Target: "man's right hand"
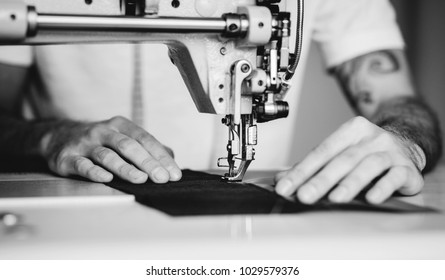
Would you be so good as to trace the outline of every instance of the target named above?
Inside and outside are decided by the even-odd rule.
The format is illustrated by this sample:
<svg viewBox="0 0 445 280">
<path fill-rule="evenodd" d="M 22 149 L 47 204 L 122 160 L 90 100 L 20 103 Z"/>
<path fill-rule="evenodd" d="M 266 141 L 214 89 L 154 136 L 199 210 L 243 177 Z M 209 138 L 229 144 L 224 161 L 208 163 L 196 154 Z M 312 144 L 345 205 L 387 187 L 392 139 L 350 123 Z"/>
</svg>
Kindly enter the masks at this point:
<svg viewBox="0 0 445 280">
<path fill-rule="evenodd" d="M 144 183 L 149 177 L 153 182 L 160 183 L 179 180 L 183 174 L 174 160 L 172 152 L 147 132 L 124 117 L 115 117 L 109 120 L 93 123 L 72 123 L 60 126 L 43 137 L 41 145 L 41 152 L 46 159 L 52 171 L 63 176 L 76 175 L 87 178 L 96 182 L 108 182 L 112 180 L 114 175 L 133 183 Z"/>
</svg>

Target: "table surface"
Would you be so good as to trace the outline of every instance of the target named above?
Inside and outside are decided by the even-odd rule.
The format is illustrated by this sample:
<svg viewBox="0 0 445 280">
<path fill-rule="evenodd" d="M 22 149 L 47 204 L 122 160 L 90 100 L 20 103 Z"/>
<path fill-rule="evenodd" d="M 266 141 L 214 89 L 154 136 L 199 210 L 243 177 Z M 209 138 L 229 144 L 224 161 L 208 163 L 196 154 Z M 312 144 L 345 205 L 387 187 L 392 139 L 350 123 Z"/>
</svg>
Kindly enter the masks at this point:
<svg viewBox="0 0 445 280">
<path fill-rule="evenodd" d="M 111 189 L 104 185 L 60 178 L 45 174 L 1 174 L 0 179 L 0 214 L 4 219 L 0 226 L 0 259 L 445 259 L 445 165 L 441 165 L 425 178 L 427 182 L 422 193 L 412 197 L 396 198 L 412 204 L 434 208 L 438 212 L 400 213 L 387 213 L 368 211 L 317 211 L 292 214 L 173 217 L 135 202 L 134 197 Z M 17 185 L 26 186 L 25 197 L 11 197 L 11 191 Z M 5 218 L 5 213 L 11 213 L 20 219 L 17 224 L 8 226 L 11 221 Z M 266 173 L 261 176 L 256 173 L 250 173 L 251 181 L 270 173 Z"/>
</svg>

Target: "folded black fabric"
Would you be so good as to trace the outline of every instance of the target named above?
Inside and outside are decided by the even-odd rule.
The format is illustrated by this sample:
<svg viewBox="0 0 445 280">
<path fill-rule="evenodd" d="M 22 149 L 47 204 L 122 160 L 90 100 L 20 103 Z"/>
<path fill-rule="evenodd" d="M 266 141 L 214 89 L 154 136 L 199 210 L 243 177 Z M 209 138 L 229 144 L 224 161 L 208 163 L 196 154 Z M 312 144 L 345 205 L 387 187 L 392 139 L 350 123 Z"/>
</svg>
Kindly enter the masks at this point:
<svg viewBox="0 0 445 280">
<path fill-rule="evenodd" d="M 150 181 L 142 185 L 136 185 L 121 181 L 114 181 L 108 185 L 121 191 L 135 195 L 137 201 L 145 205 L 155 208 L 173 216 L 192 215 L 238 214 L 272 213 L 276 212 L 281 213 L 294 213 L 304 210 L 305 206 L 292 203 L 273 193 L 250 184 L 236 183 L 230 183 L 221 180 L 221 176 L 188 170 L 183 170 L 183 178 L 178 182 L 170 182 L 166 184 L 156 184 Z"/>
<path fill-rule="evenodd" d="M 349 204 L 337 205 L 325 201 L 311 206 L 289 201 L 272 192 L 251 184 L 239 183 L 233 183 L 222 181 L 220 176 L 189 170 L 183 170 L 183 178 L 178 182 L 170 182 L 166 184 L 156 184 L 150 181 L 141 185 L 136 185 L 119 180 L 115 180 L 107 185 L 124 192 L 135 195 L 137 202 L 159 210 L 173 216 L 245 214 L 259 214 L 298 213 L 306 211 L 329 210 L 347 210 L 397 212 L 420 212 L 432 210 L 413 206 L 408 208 L 406 203 L 398 202 L 385 204 L 378 206 L 370 205 L 362 201 L 355 201 Z"/>
</svg>

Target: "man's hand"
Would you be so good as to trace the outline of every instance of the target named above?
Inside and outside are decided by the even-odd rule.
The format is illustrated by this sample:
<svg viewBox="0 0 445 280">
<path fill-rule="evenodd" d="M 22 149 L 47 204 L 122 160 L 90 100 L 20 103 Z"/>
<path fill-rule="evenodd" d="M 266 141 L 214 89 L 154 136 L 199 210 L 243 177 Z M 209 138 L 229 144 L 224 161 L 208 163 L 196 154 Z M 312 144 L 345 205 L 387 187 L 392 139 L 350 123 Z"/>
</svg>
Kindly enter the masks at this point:
<svg viewBox="0 0 445 280">
<path fill-rule="evenodd" d="M 182 176 L 181 171 L 175 162 L 172 153 L 151 135 L 130 121 L 122 117 L 116 117 L 106 121 L 94 123 L 73 123 L 60 126 L 43 137 L 42 142 L 41 153 L 47 159 L 50 169 L 61 176 L 78 175 L 96 182 L 110 182 L 113 178 L 113 174 L 132 183 L 144 183 L 148 178 L 157 183 L 164 183 L 179 180 Z"/>
<path fill-rule="evenodd" d="M 342 203 L 350 201 L 361 191 L 370 186 L 365 198 L 372 203 L 381 203 L 397 190 L 400 194 L 411 195 L 418 193 L 424 185 L 421 173 L 430 170 L 436 163 L 441 153 L 441 143 L 438 121 L 431 109 L 425 104 L 416 92 L 411 82 L 408 64 L 403 50 L 382 50 L 351 59 L 333 69 L 351 105 L 362 117 L 357 117 L 346 123 L 330 136 L 301 162 L 286 172 L 279 173 L 276 177 L 276 191 L 283 196 L 290 196 L 295 193 L 301 202 L 312 204 L 327 194 L 330 201 Z"/>
<path fill-rule="evenodd" d="M 424 182 L 420 171 L 425 167 L 425 157 L 420 147 L 415 144 L 400 138 L 394 134 L 375 125 L 362 117 L 356 117 L 342 126 L 309 154 L 305 159 L 289 170 L 276 175 L 276 190 L 279 195 L 288 196 L 295 194 L 302 203 L 311 204 L 317 201 L 329 193 L 328 200 L 338 203 L 345 203 L 350 201 L 369 185 L 376 181 L 366 193 L 366 199 L 371 203 L 377 204 L 382 202 L 391 196 L 396 190 L 405 195 L 414 195 L 422 189 Z"/>
</svg>

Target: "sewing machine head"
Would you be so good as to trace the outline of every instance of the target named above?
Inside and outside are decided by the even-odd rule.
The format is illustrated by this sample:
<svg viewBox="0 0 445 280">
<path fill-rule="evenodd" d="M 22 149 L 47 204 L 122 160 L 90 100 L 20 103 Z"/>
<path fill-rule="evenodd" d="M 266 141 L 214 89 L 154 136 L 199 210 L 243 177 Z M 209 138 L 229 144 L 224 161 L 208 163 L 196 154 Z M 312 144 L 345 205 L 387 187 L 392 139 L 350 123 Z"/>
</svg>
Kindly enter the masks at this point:
<svg viewBox="0 0 445 280">
<path fill-rule="evenodd" d="M 229 128 L 228 155 L 218 160 L 218 165 L 230 168 L 223 178 L 232 181 L 238 181 L 242 179 L 250 163 L 254 158 L 254 147 L 257 141 L 257 129 L 256 122 L 264 122 L 288 116 L 288 105 L 283 99 L 296 66 L 301 46 L 302 14 L 302 1 L 298 0 L 296 56 L 289 52 L 290 24 L 290 12 L 279 12 L 278 0 L 237 0 L 229 1 L 207 0 L 174 1 L 148 0 L 89 0 L 83 1 L 61 0 L 2 0 L 0 4 L 0 44 L 43 44 L 111 42 L 116 41 L 139 42 L 160 42 L 168 45 L 170 57 L 179 69 L 199 112 L 224 115 L 223 122 Z"/>
</svg>

